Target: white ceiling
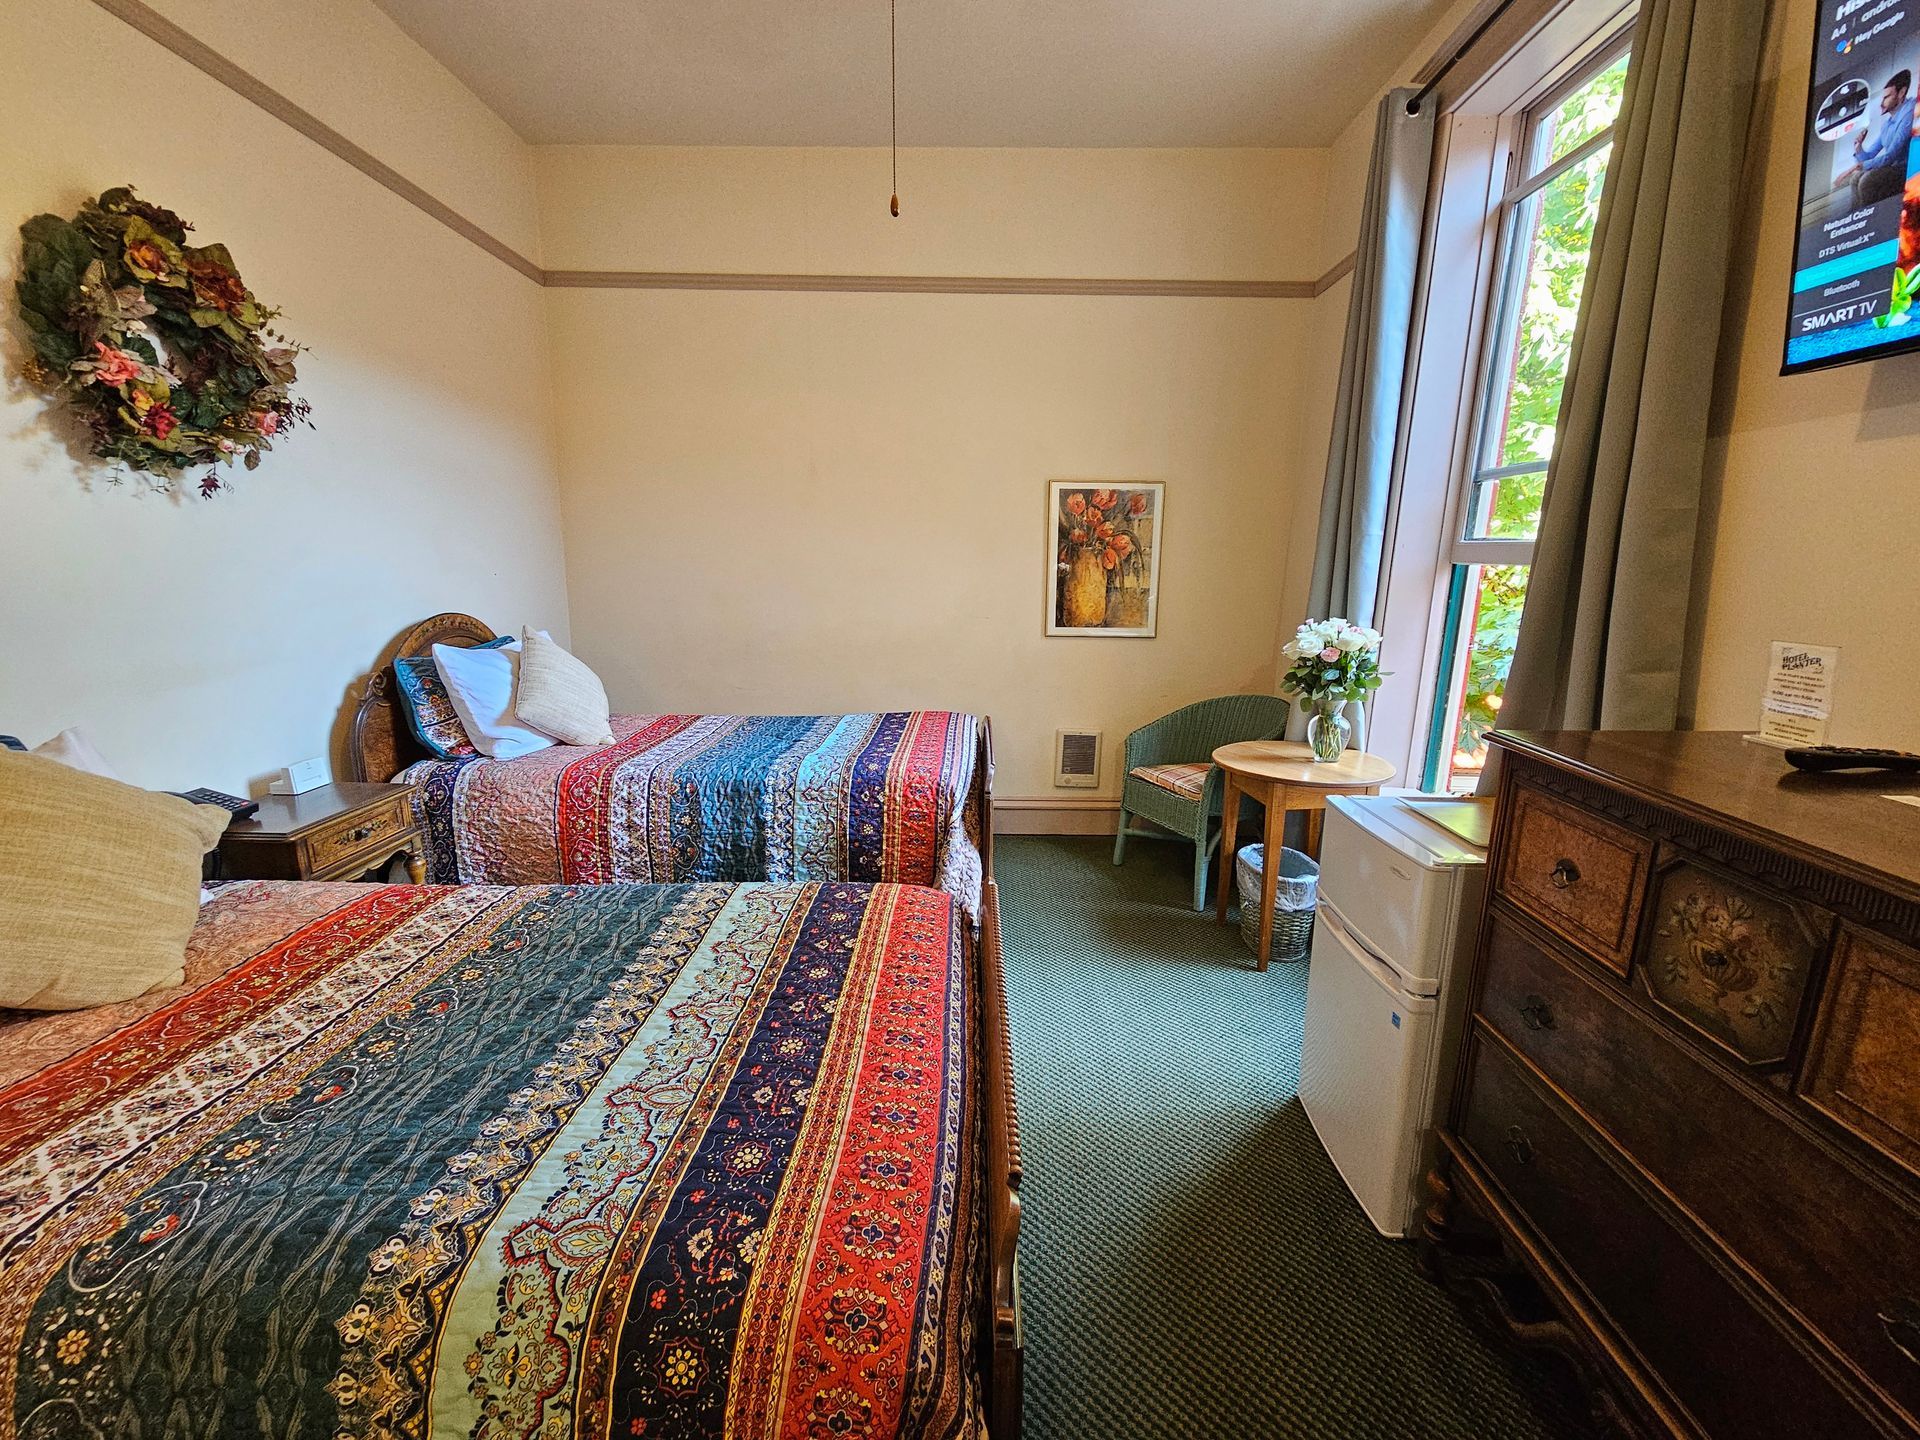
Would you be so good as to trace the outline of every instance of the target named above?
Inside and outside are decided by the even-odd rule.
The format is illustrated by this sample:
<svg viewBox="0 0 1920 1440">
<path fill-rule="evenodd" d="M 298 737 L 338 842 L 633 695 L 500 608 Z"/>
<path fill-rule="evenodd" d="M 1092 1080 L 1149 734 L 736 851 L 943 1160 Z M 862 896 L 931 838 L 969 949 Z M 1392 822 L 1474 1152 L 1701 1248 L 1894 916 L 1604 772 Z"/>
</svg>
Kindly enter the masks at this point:
<svg viewBox="0 0 1920 1440">
<path fill-rule="evenodd" d="M 898 0 L 901 145 L 919 146 L 1320 146 L 1329 143 L 1445 11 L 1448 0 L 911 0 Z M 887 0 L 377 0 L 379 6 L 530 142 L 871 146 L 888 141 Z"/>
</svg>

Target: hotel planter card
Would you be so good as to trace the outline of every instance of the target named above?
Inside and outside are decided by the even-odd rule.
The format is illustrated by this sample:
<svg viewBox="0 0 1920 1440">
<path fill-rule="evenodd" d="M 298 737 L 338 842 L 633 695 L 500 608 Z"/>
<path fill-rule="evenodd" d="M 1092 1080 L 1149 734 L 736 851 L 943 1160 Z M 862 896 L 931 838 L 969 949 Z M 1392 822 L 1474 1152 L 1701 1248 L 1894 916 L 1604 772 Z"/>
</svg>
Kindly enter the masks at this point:
<svg viewBox="0 0 1920 1440">
<path fill-rule="evenodd" d="M 1751 738 L 1763 743 L 1785 747 L 1819 745 L 1826 740 L 1840 652 L 1838 648 L 1777 642 L 1771 645 L 1771 662 L 1763 695 L 1759 732 Z"/>
</svg>

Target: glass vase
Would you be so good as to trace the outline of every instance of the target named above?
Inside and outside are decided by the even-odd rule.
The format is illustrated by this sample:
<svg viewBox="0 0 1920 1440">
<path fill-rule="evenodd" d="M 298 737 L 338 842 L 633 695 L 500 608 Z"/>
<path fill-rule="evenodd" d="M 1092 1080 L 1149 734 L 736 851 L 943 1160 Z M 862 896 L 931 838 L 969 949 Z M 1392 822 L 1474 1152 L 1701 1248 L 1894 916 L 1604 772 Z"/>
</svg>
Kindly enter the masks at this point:
<svg viewBox="0 0 1920 1440">
<path fill-rule="evenodd" d="M 1317 703 L 1307 722 L 1306 737 L 1316 763 L 1337 763 L 1347 748 L 1351 732 L 1351 723 L 1344 714 L 1344 704 L 1328 701 Z"/>
</svg>

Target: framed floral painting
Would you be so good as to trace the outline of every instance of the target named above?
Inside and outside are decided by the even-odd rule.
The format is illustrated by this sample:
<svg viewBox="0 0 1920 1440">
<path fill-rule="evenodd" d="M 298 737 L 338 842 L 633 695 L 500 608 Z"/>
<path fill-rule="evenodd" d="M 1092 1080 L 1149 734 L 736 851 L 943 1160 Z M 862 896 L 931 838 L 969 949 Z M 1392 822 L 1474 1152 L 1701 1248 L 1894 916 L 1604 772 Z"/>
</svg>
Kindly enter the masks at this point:
<svg viewBox="0 0 1920 1440">
<path fill-rule="evenodd" d="M 1051 568 L 1046 633 L 1051 636 L 1098 636 L 1118 638 L 1151 638 L 1156 634 L 1158 585 L 1164 502 L 1164 482 L 1049 480 L 1048 498 Z"/>
</svg>

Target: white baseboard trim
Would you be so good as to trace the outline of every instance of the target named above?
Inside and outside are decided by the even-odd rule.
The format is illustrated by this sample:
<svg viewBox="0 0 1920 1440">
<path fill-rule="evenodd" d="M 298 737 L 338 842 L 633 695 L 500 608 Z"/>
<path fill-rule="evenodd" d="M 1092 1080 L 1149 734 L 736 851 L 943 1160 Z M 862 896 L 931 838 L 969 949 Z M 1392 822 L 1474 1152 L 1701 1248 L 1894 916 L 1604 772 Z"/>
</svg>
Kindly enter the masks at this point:
<svg viewBox="0 0 1920 1440">
<path fill-rule="evenodd" d="M 1120 804 L 1119 798 L 1082 797 L 1003 797 L 996 795 L 993 802 L 995 834 L 1072 835 L 1114 835 Z"/>
</svg>

